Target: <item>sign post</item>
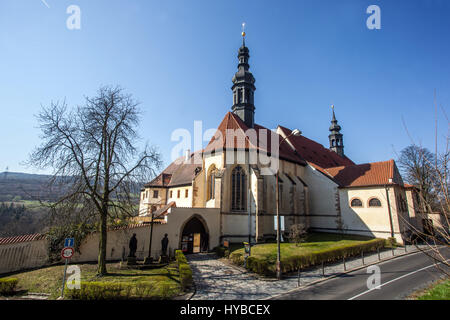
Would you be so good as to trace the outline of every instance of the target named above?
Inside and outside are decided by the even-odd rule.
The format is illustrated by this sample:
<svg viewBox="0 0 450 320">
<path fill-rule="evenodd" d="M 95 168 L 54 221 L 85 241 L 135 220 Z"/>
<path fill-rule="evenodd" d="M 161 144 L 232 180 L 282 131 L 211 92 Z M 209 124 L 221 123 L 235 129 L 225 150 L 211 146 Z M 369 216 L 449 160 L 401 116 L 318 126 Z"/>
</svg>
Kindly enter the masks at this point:
<svg viewBox="0 0 450 320">
<path fill-rule="evenodd" d="M 74 248 L 73 250 L 74 242 L 74 238 L 66 238 L 65 241 L 65 246 L 62 250 L 61 253 L 61 257 L 66 260 L 65 261 L 65 265 L 61 292 L 61 298 L 65 297 L 64 296 L 64 291 L 66 278 L 66 274 L 68 262 L 70 258 L 74 255 Z"/>
</svg>

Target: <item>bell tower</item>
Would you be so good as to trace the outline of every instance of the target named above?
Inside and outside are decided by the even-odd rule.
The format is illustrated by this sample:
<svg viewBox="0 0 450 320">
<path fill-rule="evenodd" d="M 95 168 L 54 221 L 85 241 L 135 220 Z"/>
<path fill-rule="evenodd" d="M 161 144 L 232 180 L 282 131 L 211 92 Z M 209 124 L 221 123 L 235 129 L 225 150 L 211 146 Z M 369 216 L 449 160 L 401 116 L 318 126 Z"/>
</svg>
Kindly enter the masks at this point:
<svg viewBox="0 0 450 320">
<path fill-rule="evenodd" d="M 330 150 L 334 151 L 335 152 L 341 156 L 345 156 L 344 155 L 343 134 L 340 133 L 341 128 L 338 124 L 338 122 L 336 119 L 334 109 L 334 105 L 331 106 L 332 110 L 332 116 L 331 125 L 329 129 L 330 133 L 329 138 L 330 146 Z"/>
<path fill-rule="evenodd" d="M 249 128 L 254 128 L 254 112 L 255 108 L 254 103 L 254 92 L 256 89 L 254 85 L 255 80 L 252 74 L 249 70 L 249 66 L 248 61 L 250 56 L 249 54 L 249 50 L 245 45 L 245 38 L 246 34 L 244 28 L 246 23 L 243 23 L 242 40 L 242 45 L 238 51 L 238 70 L 232 79 L 233 84 L 232 88 L 233 94 L 233 99 L 232 112 L 240 117 Z"/>
</svg>

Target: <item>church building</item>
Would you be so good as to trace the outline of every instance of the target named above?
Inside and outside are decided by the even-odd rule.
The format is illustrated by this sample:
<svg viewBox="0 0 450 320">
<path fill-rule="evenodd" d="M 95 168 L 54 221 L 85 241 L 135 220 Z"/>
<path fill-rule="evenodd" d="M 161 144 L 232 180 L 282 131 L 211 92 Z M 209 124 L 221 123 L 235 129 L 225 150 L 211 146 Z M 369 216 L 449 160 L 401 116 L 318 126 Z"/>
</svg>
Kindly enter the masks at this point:
<svg viewBox="0 0 450 320">
<path fill-rule="evenodd" d="M 154 179 L 143 186 L 141 193 L 138 221 L 142 223 L 155 222 L 154 227 L 158 239 L 167 232 L 172 247 L 191 253 L 207 251 L 223 243 L 248 241 L 250 237 L 253 244 L 276 239 L 277 226 L 276 213 L 278 208 L 283 239 L 287 240 L 291 225 L 302 224 L 308 231 L 360 235 L 384 238 L 394 237 L 399 243 L 403 243 L 405 233 L 413 226 L 421 229 L 421 221 L 416 217 L 418 205 L 411 186 L 405 185 L 394 160 L 357 164 L 347 157 L 344 151 L 344 139 L 333 106 L 328 136 L 329 147 L 324 146 L 304 136 L 300 131 L 279 125 L 276 130 L 270 130 L 260 124 L 255 123 L 255 79 L 251 72 L 249 63 L 250 53 L 245 44 L 245 32 L 239 49 L 237 71 L 232 79 L 232 102 L 231 111 L 226 113 L 215 134 L 204 149 L 191 152 L 173 162 Z"/>
</svg>

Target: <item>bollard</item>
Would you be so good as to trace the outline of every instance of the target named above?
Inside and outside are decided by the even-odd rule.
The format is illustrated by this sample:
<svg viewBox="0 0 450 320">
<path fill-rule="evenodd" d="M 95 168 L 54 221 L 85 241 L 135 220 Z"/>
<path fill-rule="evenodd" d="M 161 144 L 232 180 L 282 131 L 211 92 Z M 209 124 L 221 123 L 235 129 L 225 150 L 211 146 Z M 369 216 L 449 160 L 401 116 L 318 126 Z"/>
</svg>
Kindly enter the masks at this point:
<svg viewBox="0 0 450 320">
<path fill-rule="evenodd" d="M 300 284 L 300 274 L 301 276 L 300 267 L 298 270 L 298 280 L 297 285 L 299 288 Z"/>
<path fill-rule="evenodd" d="M 405 254 L 407 251 L 407 244 L 405 244 Z"/>
<path fill-rule="evenodd" d="M 343 257 L 343 259 L 344 271 L 346 271 L 346 266 L 345 257 Z"/>
<path fill-rule="evenodd" d="M 395 256 L 394 247 L 392 247 L 392 256 Z"/>
<path fill-rule="evenodd" d="M 361 250 L 362 264 L 363 265 L 365 265 L 364 256 L 363 250 L 362 252 Z"/>
<path fill-rule="evenodd" d="M 378 259 L 380 262 L 381 258 L 380 253 L 380 249 L 378 246 L 377 249 Z"/>
<path fill-rule="evenodd" d="M 324 278 L 325 274 L 324 263 L 322 260 L 322 275 Z"/>
</svg>

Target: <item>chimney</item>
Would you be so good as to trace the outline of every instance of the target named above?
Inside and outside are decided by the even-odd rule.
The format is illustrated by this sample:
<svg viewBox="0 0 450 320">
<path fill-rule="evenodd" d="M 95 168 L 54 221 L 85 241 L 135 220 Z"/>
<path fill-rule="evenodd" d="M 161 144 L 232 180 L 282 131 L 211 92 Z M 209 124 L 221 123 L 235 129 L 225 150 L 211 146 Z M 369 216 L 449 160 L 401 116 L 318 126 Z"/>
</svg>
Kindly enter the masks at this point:
<svg viewBox="0 0 450 320">
<path fill-rule="evenodd" d="M 191 152 L 190 149 L 187 149 L 185 153 L 185 162 L 188 162 L 190 159 Z"/>
</svg>

